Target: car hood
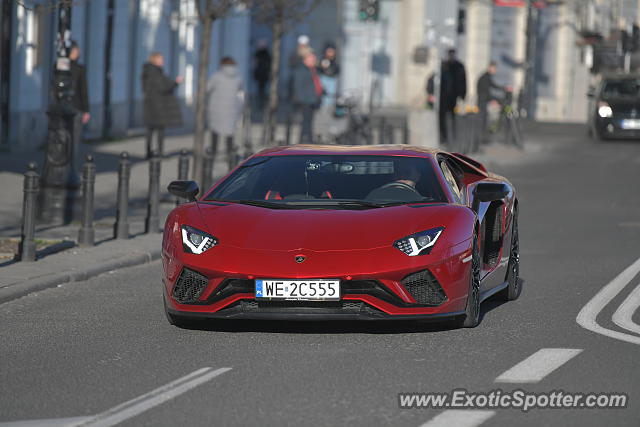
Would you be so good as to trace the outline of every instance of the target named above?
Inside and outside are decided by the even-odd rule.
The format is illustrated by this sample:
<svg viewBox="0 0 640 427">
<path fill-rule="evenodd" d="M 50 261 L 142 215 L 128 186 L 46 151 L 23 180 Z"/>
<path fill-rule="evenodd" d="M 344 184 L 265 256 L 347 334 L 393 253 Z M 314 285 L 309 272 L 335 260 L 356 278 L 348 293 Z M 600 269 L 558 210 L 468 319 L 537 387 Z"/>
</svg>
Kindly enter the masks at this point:
<svg viewBox="0 0 640 427">
<path fill-rule="evenodd" d="M 368 209 L 333 210 L 327 209 L 274 209 L 237 204 L 218 205 L 214 204 L 198 203 L 198 209 L 209 232 L 218 238 L 221 244 L 248 249 L 289 251 L 299 249 L 305 249 L 315 251 L 329 251 L 371 249 L 392 245 L 394 241 L 414 233 L 436 227 L 444 227 L 448 230 L 440 238 L 452 245 L 470 238 L 469 230 L 473 230 L 474 215 L 472 211 L 464 206 L 441 204 L 428 204 Z"/>
</svg>

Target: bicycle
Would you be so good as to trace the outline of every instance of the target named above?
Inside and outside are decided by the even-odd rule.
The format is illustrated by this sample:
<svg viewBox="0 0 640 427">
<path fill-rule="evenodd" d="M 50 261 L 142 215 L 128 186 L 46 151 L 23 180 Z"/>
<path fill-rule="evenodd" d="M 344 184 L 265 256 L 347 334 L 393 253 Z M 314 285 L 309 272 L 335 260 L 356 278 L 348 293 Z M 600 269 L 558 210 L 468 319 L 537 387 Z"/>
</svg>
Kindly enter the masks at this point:
<svg viewBox="0 0 640 427">
<path fill-rule="evenodd" d="M 506 91 L 504 99 L 500 104 L 501 105 L 500 114 L 497 120 L 489 126 L 489 132 L 495 135 L 499 134 L 501 131 L 504 132 L 504 142 L 508 145 L 512 145 L 518 148 L 524 148 L 524 143 L 520 118 L 521 114 L 519 110 L 513 103 L 513 93 L 510 91 Z"/>
<path fill-rule="evenodd" d="M 372 131 L 370 121 L 368 116 L 360 111 L 359 104 L 357 97 L 351 94 L 346 94 L 337 97 L 333 116 L 337 120 L 347 119 L 346 128 L 343 132 L 331 136 L 333 140 L 336 144 L 353 145 L 366 145 L 371 144 L 372 138 Z"/>
</svg>

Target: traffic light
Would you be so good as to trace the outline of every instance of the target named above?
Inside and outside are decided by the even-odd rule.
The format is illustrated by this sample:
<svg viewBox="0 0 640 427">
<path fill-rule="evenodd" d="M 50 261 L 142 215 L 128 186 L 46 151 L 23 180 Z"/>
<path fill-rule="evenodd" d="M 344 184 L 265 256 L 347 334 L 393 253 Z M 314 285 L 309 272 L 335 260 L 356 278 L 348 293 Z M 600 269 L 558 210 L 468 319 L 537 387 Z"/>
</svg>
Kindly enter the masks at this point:
<svg viewBox="0 0 640 427">
<path fill-rule="evenodd" d="M 380 0 L 359 0 L 359 10 L 358 14 L 360 21 L 378 21 L 379 17 L 380 4 Z"/>
<path fill-rule="evenodd" d="M 459 34 L 463 34 L 465 33 L 466 25 L 466 10 L 462 8 L 461 7 L 458 11 L 457 29 L 457 33 Z"/>
</svg>

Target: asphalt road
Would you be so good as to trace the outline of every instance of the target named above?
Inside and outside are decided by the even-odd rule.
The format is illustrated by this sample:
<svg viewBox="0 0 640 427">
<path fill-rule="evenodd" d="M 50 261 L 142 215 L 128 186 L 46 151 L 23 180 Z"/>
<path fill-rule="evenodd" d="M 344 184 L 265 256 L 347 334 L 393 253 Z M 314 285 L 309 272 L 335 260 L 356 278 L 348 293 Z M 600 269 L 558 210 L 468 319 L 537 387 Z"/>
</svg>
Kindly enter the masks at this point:
<svg viewBox="0 0 640 427">
<path fill-rule="evenodd" d="M 0 422 L 43 420 L 50 424 L 77 422 L 92 425 L 194 425 L 360 425 L 429 426 L 488 425 L 640 426 L 640 334 L 618 327 L 611 318 L 640 323 L 640 310 L 634 310 L 634 301 L 640 304 L 638 264 L 634 264 L 640 255 L 640 143 L 618 142 L 595 143 L 574 127 L 547 127 L 543 153 L 517 164 L 497 166 L 496 171 L 510 178 L 520 192 L 521 274 L 526 282 L 521 299 L 508 303 L 487 300 L 481 325 L 474 329 L 449 329 L 437 325 L 325 323 L 206 323 L 194 331 L 169 326 L 162 311 L 159 262 L 110 274 L 84 282 L 51 289 L 0 305 Z M 462 413 L 445 409 L 399 409 L 398 392 L 447 392 L 463 388 L 473 392 L 521 390 L 538 393 L 559 390 L 582 393 L 621 392 L 628 396 L 626 408 L 612 409 L 466 409 Z M 606 294 L 595 295 L 609 283 Z"/>
</svg>

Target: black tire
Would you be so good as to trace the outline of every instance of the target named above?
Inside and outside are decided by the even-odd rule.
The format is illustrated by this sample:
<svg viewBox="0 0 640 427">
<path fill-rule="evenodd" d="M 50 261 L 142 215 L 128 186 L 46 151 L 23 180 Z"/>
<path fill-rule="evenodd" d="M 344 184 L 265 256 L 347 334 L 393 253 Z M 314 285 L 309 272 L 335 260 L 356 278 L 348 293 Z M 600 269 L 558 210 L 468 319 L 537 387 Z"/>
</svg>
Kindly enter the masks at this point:
<svg viewBox="0 0 640 427">
<path fill-rule="evenodd" d="M 172 325 L 181 328 L 188 328 L 193 326 L 195 322 L 192 318 L 171 314 L 168 310 L 167 306 L 166 301 L 163 296 L 164 311 L 168 322 Z"/>
<path fill-rule="evenodd" d="M 478 247 L 478 240 L 477 235 L 474 235 L 470 279 L 468 295 L 464 317 L 462 317 L 455 322 L 457 327 L 473 328 L 479 325 L 480 321 L 481 302 L 480 299 L 480 257 Z"/>
<path fill-rule="evenodd" d="M 512 228 L 509 263 L 507 269 L 506 280 L 508 283 L 508 287 L 501 291 L 500 295 L 504 300 L 509 301 L 516 300 L 520 295 L 522 291 L 522 282 L 519 276 L 519 241 L 518 218 L 518 210 L 515 208 L 512 223 Z"/>
</svg>

